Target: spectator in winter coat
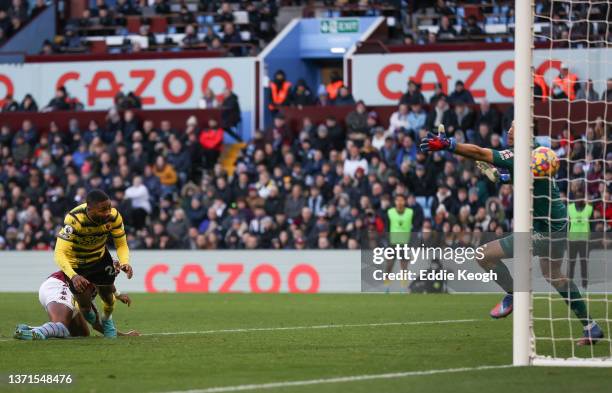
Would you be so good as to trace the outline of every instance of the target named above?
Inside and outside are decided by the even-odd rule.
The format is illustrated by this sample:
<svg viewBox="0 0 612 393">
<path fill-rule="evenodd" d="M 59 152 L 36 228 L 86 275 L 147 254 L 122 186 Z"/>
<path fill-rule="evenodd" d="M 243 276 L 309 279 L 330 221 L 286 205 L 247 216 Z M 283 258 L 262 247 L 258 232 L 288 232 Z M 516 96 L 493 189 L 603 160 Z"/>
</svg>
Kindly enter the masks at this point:
<svg viewBox="0 0 612 393">
<path fill-rule="evenodd" d="M 415 136 L 421 128 L 425 127 L 427 115 L 425 111 L 422 107 L 420 101 L 415 100 L 410 103 L 410 111 L 408 114 L 408 125 L 407 130 Z"/>
<path fill-rule="evenodd" d="M 501 133 L 501 116 L 499 112 L 493 107 L 490 104 L 487 99 L 482 99 L 480 103 L 480 111 L 478 116 L 477 125 L 484 122 L 488 124 L 493 132 Z"/>
<path fill-rule="evenodd" d="M 36 112 L 38 111 L 38 107 L 36 102 L 32 96 L 31 94 L 26 94 L 19 107 L 19 111 L 26 112 Z"/>
<path fill-rule="evenodd" d="M 409 80 L 408 85 L 408 90 L 402 96 L 398 104 L 406 104 L 411 105 L 412 103 L 416 103 L 425 104 L 426 102 L 424 97 L 420 90 L 420 85 L 413 81 L 414 80 Z"/>
<path fill-rule="evenodd" d="M 293 89 L 291 96 L 293 105 L 297 106 L 298 108 L 302 108 L 305 106 L 309 106 L 314 105 L 315 101 L 315 97 L 310 89 L 307 85 L 305 79 L 299 79 Z"/>
<path fill-rule="evenodd" d="M 50 100 L 50 101 L 45 109 L 51 111 L 61 111 L 70 109 L 70 105 L 68 101 L 68 95 L 66 89 L 62 86 L 56 90 L 56 93 L 54 98 Z"/>
<path fill-rule="evenodd" d="M 222 128 L 218 126 L 216 120 L 210 119 L 208 122 L 208 128 L 201 131 L 199 136 L 199 140 L 205 160 L 205 168 L 212 169 L 216 163 L 221 153 L 223 145 L 224 132 Z"/>
<path fill-rule="evenodd" d="M 368 171 L 368 161 L 362 157 L 357 146 L 354 143 L 349 149 L 349 155 L 344 162 L 344 174 L 351 177 L 355 177 L 357 170 L 360 169 L 367 175 Z"/>
<path fill-rule="evenodd" d="M 293 219 L 297 218 L 301 213 L 306 204 L 306 200 L 302 194 L 302 190 L 301 186 L 296 184 L 292 187 L 290 196 L 289 194 L 285 201 L 285 207 L 284 212 L 288 218 Z"/>
<path fill-rule="evenodd" d="M 139 229 L 143 228 L 146 223 L 146 218 L 152 211 L 149 192 L 146 186 L 144 185 L 142 177 L 136 176 L 133 180 L 132 185 L 125 190 L 125 197 L 131 201 L 132 209 L 132 223 L 135 229 L 139 230 Z"/>
<path fill-rule="evenodd" d="M 357 102 L 357 103 L 354 111 L 350 112 L 346 117 L 345 122 L 347 129 L 347 136 L 349 140 L 353 140 L 355 142 L 359 141 L 360 144 L 363 144 L 363 140 L 368 136 L 369 127 L 368 126 L 368 115 L 366 109 L 365 103 L 361 100 Z"/>
<path fill-rule="evenodd" d="M 233 137 L 239 141 L 243 141 L 236 133 L 233 129 L 240 123 L 241 119 L 241 111 L 239 103 L 238 98 L 231 90 L 226 88 L 223 92 L 223 100 L 221 106 L 222 113 L 221 116 L 221 127 Z"/>
<path fill-rule="evenodd" d="M 163 194 L 170 194 L 176 191 L 176 186 L 178 181 L 178 177 L 176 172 L 174 168 L 171 164 L 167 163 L 165 158 L 162 156 L 158 156 L 155 162 L 155 165 L 153 169 L 153 174 L 158 177 L 161 184 L 161 190 Z"/>
<path fill-rule="evenodd" d="M 429 102 L 432 108 L 435 107 L 438 100 L 441 97 L 448 99 L 448 97 L 443 90 L 442 85 L 441 83 L 435 83 L 434 93 L 430 98 Z"/>
<path fill-rule="evenodd" d="M 426 122 L 426 126 L 427 130 L 432 130 L 436 129 L 440 124 L 444 124 L 446 128 L 447 132 L 453 133 L 458 124 L 456 116 L 454 112 L 450 108 L 448 104 L 446 99 L 442 95 L 438 100 L 435 107 L 429 113 Z"/>
<path fill-rule="evenodd" d="M 408 104 L 400 104 L 398 110 L 392 114 L 389 120 L 389 126 L 388 130 L 394 134 L 408 130 L 409 126 L 408 119 L 408 113 L 409 109 Z"/>
<path fill-rule="evenodd" d="M 462 101 L 467 104 L 474 104 L 474 100 L 472 94 L 467 90 L 465 88 L 463 81 L 459 80 L 455 83 L 455 89 L 449 97 L 449 103 L 454 104 L 459 101 Z"/>
<path fill-rule="evenodd" d="M 2 106 L 1 111 L 4 112 L 15 112 L 19 110 L 19 106 L 18 102 L 14 99 L 12 95 L 8 94 L 7 94 L 4 100 L 4 104 Z"/>
<path fill-rule="evenodd" d="M 346 86 L 342 86 L 339 90 L 338 96 L 337 97 L 334 102 L 334 105 L 339 106 L 343 106 L 354 105 L 355 101 L 352 95 Z"/>
<path fill-rule="evenodd" d="M 599 101 L 599 95 L 593 88 L 593 80 L 589 79 L 583 83 L 581 88 L 576 94 L 575 100 L 585 100 L 591 102 Z"/>
</svg>

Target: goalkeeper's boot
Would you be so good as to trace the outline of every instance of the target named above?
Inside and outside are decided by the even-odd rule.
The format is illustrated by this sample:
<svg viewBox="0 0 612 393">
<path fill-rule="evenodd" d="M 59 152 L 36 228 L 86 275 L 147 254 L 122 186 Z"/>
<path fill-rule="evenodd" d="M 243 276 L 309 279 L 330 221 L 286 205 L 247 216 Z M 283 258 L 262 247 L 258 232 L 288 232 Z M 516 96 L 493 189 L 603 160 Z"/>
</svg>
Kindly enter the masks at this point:
<svg viewBox="0 0 612 393">
<path fill-rule="evenodd" d="M 18 325 L 13 337 L 16 339 L 23 340 L 31 341 L 32 340 L 44 340 L 47 338 L 39 332 L 30 328 L 28 327 L 30 326 L 23 325 L 19 324 L 21 325 Z M 22 329 L 18 328 L 21 326 L 26 326 L 27 328 L 28 329 L 20 328 Z"/>
<path fill-rule="evenodd" d="M 594 345 L 600 340 L 604 338 L 604 334 L 602 330 L 596 322 L 593 321 L 584 327 L 583 337 L 578 340 L 577 345 L 580 346 Z"/>
<path fill-rule="evenodd" d="M 117 331 L 113 320 L 111 319 L 102 319 L 101 322 L 103 328 L 104 336 L 107 338 L 116 338 L 117 336 Z"/>
<path fill-rule="evenodd" d="M 500 303 L 499 303 L 491 310 L 490 315 L 494 319 L 504 318 L 511 314 L 513 310 L 513 294 L 506 294 Z"/>
</svg>

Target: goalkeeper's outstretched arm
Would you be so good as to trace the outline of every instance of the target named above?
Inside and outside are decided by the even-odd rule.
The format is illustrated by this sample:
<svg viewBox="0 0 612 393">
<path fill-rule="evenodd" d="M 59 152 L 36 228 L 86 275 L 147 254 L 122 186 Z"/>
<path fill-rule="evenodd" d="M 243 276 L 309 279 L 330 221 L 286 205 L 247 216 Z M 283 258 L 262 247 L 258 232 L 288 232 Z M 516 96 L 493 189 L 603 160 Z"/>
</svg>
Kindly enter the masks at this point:
<svg viewBox="0 0 612 393">
<path fill-rule="evenodd" d="M 420 147 L 422 151 L 437 151 L 446 150 L 465 157 L 478 161 L 482 161 L 493 164 L 493 153 L 491 149 L 485 148 L 471 144 L 458 143 L 453 137 L 449 137 L 446 135 L 444 125 L 440 123 L 437 133 L 430 132 L 427 137 L 422 140 Z"/>
<path fill-rule="evenodd" d="M 455 148 L 454 153 L 462 156 L 468 158 L 478 161 L 482 161 L 493 164 L 493 153 L 491 149 L 481 147 L 473 144 L 457 143 Z"/>
</svg>

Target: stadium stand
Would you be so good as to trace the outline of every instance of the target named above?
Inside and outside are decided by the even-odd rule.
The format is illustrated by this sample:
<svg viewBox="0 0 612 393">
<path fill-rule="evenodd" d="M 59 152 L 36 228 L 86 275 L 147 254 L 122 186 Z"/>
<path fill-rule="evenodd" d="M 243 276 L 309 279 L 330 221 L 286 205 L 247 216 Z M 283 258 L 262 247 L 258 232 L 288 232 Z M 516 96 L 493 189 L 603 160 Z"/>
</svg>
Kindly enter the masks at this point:
<svg viewBox="0 0 612 393">
<path fill-rule="evenodd" d="M 472 42 L 487 43 L 508 43 L 513 41 L 515 22 L 513 1 L 461 1 L 427 0 L 402 2 L 405 7 L 399 7 L 398 2 L 385 2 L 371 1 L 366 4 L 354 4 L 350 2 L 334 7 L 306 7 L 304 16 L 383 16 L 387 18 L 386 31 L 367 44 L 388 47 L 393 52 L 393 47 L 442 45 Z M 563 47 L 569 44 L 573 47 L 605 47 L 605 40 L 610 33 L 607 27 L 611 12 L 606 4 L 602 2 L 595 3 L 583 2 L 574 4 L 555 2 L 545 1 L 535 1 L 536 15 L 549 15 L 552 23 L 540 17 L 534 25 L 535 39 L 536 44 L 547 42 L 547 38 L 552 37 L 555 47 Z M 594 22 L 587 23 L 587 19 Z"/>
<path fill-rule="evenodd" d="M 70 16 L 66 21 L 53 42 L 46 42 L 41 51 L 42 54 L 68 53 L 135 53 L 145 51 L 159 51 L 204 50 L 221 51 L 229 56 L 253 55 L 276 35 L 277 4 L 272 1 L 248 2 L 226 2 L 208 1 L 204 2 L 190 1 L 185 2 L 161 0 L 151 1 L 115 0 L 99 0 L 88 2 L 71 2 Z"/>
<path fill-rule="evenodd" d="M 417 150 L 418 142 L 429 130 L 441 123 L 460 140 L 496 148 L 506 147 L 505 132 L 512 122 L 512 107 L 475 100 L 459 81 L 453 81 L 455 88 L 448 97 L 440 90 L 426 103 L 417 83 L 409 83 L 397 106 L 372 108 L 352 95 L 339 79 L 319 89 L 300 80 L 292 81 L 286 97 L 270 108 L 277 115 L 269 129 L 255 131 L 253 140 L 224 149 L 222 143 L 230 106 L 215 109 L 214 92 L 208 93 L 198 105 L 206 110 L 178 111 L 142 111 L 135 96 L 120 95 L 109 112 L 73 112 L 81 107 L 62 87 L 50 103 L 36 103 L 36 97 L 5 97 L 0 133 L 0 249 L 52 249 L 63 212 L 81 201 L 87 191 L 98 186 L 108 192 L 126 220 L 130 246 L 135 249 L 359 248 L 369 231 L 383 231 L 385 213 L 395 193 L 408 193 L 408 204 L 417 212 L 413 230 L 472 231 L 509 231 L 512 214 L 512 193 L 509 185 L 495 185 L 485 182 L 471 163 L 443 154 L 424 155 Z M 214 49 L 235 56 L 251 54 L 274 36 L 276 2 L 239 3 L 195 2 L 178 3 L 161 0 L 136 4 L 129 0 L 99 1 L 71 10 L 73 16 L 56 42 L 47 44 L 44 53 L 69 52 L 117 53 L 156 50 Z M 595 204 L 595 215 L 608 218 L 608 227 L 612 229 L 612 178 L 602 178 L 602 165 L 612 166 L 612 131 L 600 117 L 567 127 L 568 104 L 553 101 L 567 97 L 581 102 L 573 104 L 571 117 L 607 113 L 612 95 L 612 80 L 608 81 L 607 92 L 596 92 L 565 68 L 553 86 L 544 86 L 536 98 L 537 126 L 548 130 L 550 119 L 565 119 L 555 140 L 548 141 L 564 161 L 559 177 L 573 180 L 560 188 L 570 200 L 588 178 L 587 197 L 604 200 Z M 385 46 L 442 45 L 438 42 L 505 42 L 512 36 L 513 12 L 511 6 L 439 1 L 410 2 L 406 10 L 373 0 L 367 7 L 350 3 L 304 7 L 304 16 L 387 15 Z M 542 26 L 562 38 L 568 31 L 562 26 Z M 587 166 L 579 162 L 588 156 L 603 163 Z M 562 9 L 551 8 L 553 14 L 565 17 Z M 547 2 L 538 2 L 538 7 L 550 7 Z M 48 113 L 31 114 L 38 108 Z"/>
<path fill-rule="evenodd" d="M 0 2 L 0 46 L 14 35 L 31 19 L 35 17 L 46 8 L 45 0 L 38 0 L 31 4 L 25 0 L 13 0 L 11 1 L 4 1 Z"/>
<path fill-rule="evenodd" d="M 184 120 L 191 111 L 182 111 L 182 122 L 168 120 L 171 111 L 71 112 L 49 124 L 33 124 L 25 113 L 8 114 L 1 131 L 0 205 L 3 213 L 0 223 L 0 246 L 4 249 L 51 249 L 62 212 L 81 201 L 89 188 L 102 187 L 112 196 L 113 203 L 124 212 L 131 247 L 138 249 L 163 248 L 341 248 L 358 247 L 369 231 L 382 231 L 385 211 L 395 193 L 409 193 L 409 204 L 417 213 L 414 230 L 432 228 L 438 230 L 507 230 L 512 216 L 512 195 L 508 185 L 492 185 L 481 178 L 470 163 L 442 154 L 427 156 L 417 151 L 417 142 L 428 130 L 422 126 L 424 114 L 435 125 L 441 120 L 458 139 L 498 148 L 505 146 L 503 127 L 489 125 L 490 118 L 508 125 L 507 110 L 483 103 L 466 109 L 473 112 L 473 123 L 466 123 L 457 106 L 441 115 L 434 108 L 413 103 L 406 114 L 394 107 L 368 108 L 361 101 L 357 105 L 323 108 L 285 108 L 269 130 L 258 131 L 239 154 L 235 171 L 229 170 L 232 165 L 217 162 L 223 130 L 217 126 L 222 116 L 219 110 L 198 111 L 198 116 Z M 566 161 L 561 170 L 570 174 L 571 183 L 561 186 L 565 196 L 577 191 L 575 179 L 589 179 L 588 196 L 605 200 L 595 205 L 595 214 L 605 216 L 612 228 L 612 179 L 601 179 L 602 165 L 612 165 L 612 132 L 601 119 L 594 119 L 585 130 L 566 130 L 551 144 Z M 578 162 L 588 154 L 596 159 L 607 158 L 607 163 L 585 167 Z M 416 112 L 421 115 L 415 124 L 408 117 Z M 598 110 L 583 108 L 572 116 Z M 540 105 L 540 111 L 549 110 L 549 105 Z M 580 105 L 610 105 L 604 103 Z M 78 114 L 79 120 L 69 118 Z"/>
<path fill-rule="evenodd" d="M 278 11 L 281 6 L 278 2 L 265 0 L 256 2 L 182 1 L 89 0 L 71 2 L 54 41 L 45 43 L 41 49 L 41 54 L 68 53 L 129 53 L 145 51 L 222 50 L 230 56 L 253 55 L 276 35 Z M 370 1 L 361 2 L 309 2 L 303 8 L 302 16 L 310 17 L 385 16 L 387 20 L 383 45 L 404 46 L 474 42 L 495 43 L 513 42 L 514 10 L 512 1 L 493 1 L 489 2 L 432 0 L 420 1 Z M 586 2 L 575 4 L 570 11 L 567 4 L 536 0 L 536 14 L 549 15 L 553 23 L 539 19 L 535 24 L 536 42 L 543 42 L 551 35 L 560 47 L 570 42 L 573 47 L 602 46 L 610 32 L 605 26 L 610 12 L 602 2 L 590 5 Z M 0 42 L 14 34 L 30 18 L 35 16 L 45 8 L 45 0 L 38 0 L 31 5 L 22 0 L 0 3 Z M 588 24 L 583 21 L 587 18 L 598 21 Z"/>
</svg>

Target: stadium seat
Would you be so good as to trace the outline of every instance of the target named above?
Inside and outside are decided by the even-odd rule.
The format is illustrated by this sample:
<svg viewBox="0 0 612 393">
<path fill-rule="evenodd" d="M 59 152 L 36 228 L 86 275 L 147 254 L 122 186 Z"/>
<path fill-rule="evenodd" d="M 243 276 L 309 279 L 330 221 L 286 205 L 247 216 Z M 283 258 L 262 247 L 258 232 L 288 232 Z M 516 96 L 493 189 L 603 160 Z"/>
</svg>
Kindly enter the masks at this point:
<svg viewBox="0 0 612 393">
<path fill-rule="evenodd" d="M 150 31 L 153 33 L 166 33 L 168 27 L 168 23 L 166 18 L 164 17 L 155 17 L 151 19 L 151 26 Z"/>
<path fill-rule="evenodd" d="M 108 48 L 105 40 L 92 40 L 90 41 L 89 42 L 89 47 L 91 51 L 91 53 L 100 54 L 106 53 Z"/>
<path fill-rule="evenodd" d="M 133 33 L 139 33 L 140 28 L 141 24 L 141 19 L 138 15 L 138 17 L 127 17 L 127 28 L 128 32 Z"/>
<path fill-rule="evenodd" d="M 470 5 L 466 5 L 464 8 L 465 18 L 469 18 L 471 16 L 475 17 L 477 21 L 481 21 L 483 20 L 483 16 L 481 10 L 478 6 Z"/>
</svg>

